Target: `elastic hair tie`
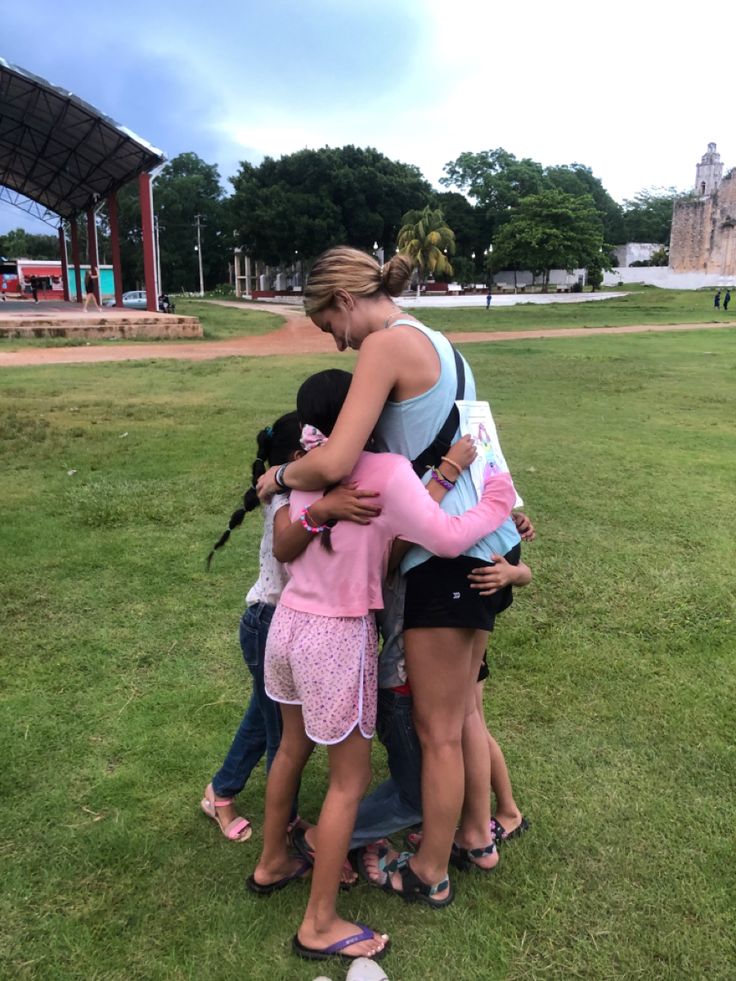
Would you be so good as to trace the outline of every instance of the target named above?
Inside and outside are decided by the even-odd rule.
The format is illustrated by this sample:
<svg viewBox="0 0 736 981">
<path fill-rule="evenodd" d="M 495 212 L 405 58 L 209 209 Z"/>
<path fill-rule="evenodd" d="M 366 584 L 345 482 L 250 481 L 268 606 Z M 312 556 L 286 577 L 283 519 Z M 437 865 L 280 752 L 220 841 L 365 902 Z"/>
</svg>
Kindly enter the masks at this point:
<svg viewBox="0 0 736 981">
<path fill-rule="evenodd" d="M 273 430 L 271 426 L 266 426 L 265 431 L 266 435 L 270 438 L 273 434 Z"/>
</svg>

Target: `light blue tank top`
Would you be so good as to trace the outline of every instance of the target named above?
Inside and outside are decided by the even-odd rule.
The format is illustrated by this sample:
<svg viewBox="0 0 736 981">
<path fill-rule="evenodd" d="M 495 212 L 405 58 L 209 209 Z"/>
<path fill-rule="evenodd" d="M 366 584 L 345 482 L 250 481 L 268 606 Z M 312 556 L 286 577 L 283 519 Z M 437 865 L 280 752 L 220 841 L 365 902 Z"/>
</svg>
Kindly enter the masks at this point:
<svg viewBox="0 0 736 981">
<path fill-rule="evenodd" d="M 377 449 L 400 454 L 412 460 L 432 443 L 443 424 L 457 395 L 457 376 L 452 345 L 445 336 L 416 321 L 400 318 L 389 326 L 408 325 L 422 332 L 433 345 L 440 361 L 440 375 L 436 384 L 422 394 L 402 402 L 387 401 L 379 418 L 374 434 Z M 504 555 L 521 540 L 510 517 L 496 532 L 483 538 L 463 554 L 486 560 L 494 553 Z M 459 477 L 454 489 L 447 494 L 440 505 L 449 514 L 460 514 L 477 504 L 477 498 L 468 470 Z M 430 558 L 431 553 L 415 545 L 406 555 L 400 570 L 404 573 Z M 467 361 L 463 358 L 465 370 L 465 387 L 463 398 L 472 400 L 476 398 L 475 380 Z M 426 484 L 430 479 L 428 473 L 422 480 Z M 458 439 L 460 434 L 458 430 L 452 440 Z"/>
</svg>

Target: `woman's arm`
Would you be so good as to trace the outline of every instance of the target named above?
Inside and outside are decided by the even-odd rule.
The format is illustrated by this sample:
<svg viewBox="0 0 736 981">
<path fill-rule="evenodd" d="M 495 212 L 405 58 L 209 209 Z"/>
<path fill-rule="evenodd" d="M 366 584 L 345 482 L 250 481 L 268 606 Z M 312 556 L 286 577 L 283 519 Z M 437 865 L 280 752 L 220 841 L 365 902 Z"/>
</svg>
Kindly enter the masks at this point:
<svg viewBox="0 0 736 981">
<path fill-rule="evenodd" d="M 477 455 L 476 445 L 471 436 L 467 435 L 462 437 L 451 446 L 438 468 L 441 474 L 452 483 L 456 482 L 461 472 L 471 464 Z M 412 546 L 412 542 L 397 538 L 393 542 L 389 558 L 388 567 L 389 572 L 393 571 L 400 563 Z M 445 487 L 436 480 L 430 480 L 425 487 L 431 498 L 439 504 L 449 492 L 449 488 Z"/>
<path fill-rule="evenodd" d="M 312 450 L 302 458 L 289 464 L 285 478 L 288 488 L 303 490 L 315 490 L 338 482 L 350 474 L 367 443 L 385 404 L 398 379 L 399 365 L 406 363 L 406 356 L 402 354 L 405 339 L 399 330 L 386 330 L 369 335 L 362 343 L 348 394 L 333 431 L 325 444 Z M 273 467 L 257 481 L 257 489 L 260 500 L 268 499 L 278 489 L 274 479 L 277 468 Z"/>
</svg>

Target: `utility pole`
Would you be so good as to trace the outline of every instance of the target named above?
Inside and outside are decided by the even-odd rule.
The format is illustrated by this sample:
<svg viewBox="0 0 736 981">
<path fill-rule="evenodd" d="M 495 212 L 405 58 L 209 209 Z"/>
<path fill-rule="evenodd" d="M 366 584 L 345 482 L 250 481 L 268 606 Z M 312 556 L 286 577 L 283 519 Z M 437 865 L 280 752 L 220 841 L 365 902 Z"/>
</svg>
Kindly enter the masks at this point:
<svg viewBox="0 0 736 981">
<path fill-rule="evenodd" d="M 201 224 L 202 214 L 195 214 L 197 233 L 197 246 L 199 270 L 199 276 L 200 286 L 199 295 L 204 297 L 204 289 L 203 266 L 201 242 Z"/>
<path fill-rule="evenodd" d="M 162 284 L 161 271 L 160 243 L 159 236 L 160 227 L 159 224 L 159 217 L 155 213 L 154 218 L 155 244 L 156 260 L 157 282 L 157 287 L 159 295 L 164 292 Z M 158 304 L 158 295 L 157 297 L 157 306 Z"/>
</svg>

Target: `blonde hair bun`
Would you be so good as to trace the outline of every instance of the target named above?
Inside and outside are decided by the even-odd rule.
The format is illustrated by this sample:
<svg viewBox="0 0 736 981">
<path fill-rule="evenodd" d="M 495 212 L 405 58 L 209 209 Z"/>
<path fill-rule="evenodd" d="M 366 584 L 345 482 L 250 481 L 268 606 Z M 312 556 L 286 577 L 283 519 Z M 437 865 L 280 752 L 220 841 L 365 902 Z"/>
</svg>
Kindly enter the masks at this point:
<svg viewBox="0 0 736 981">
<path fill-rule="evenodd" d="M 399 296 L 408 287 L 414 267 L 414 262 L 408 256 L 397 252 L 384 266 L 382 272 L 382 284 L 387 293 L 393 297 Z"/>
<path fill-rule="evenodd" d="M 304 308 L 308 317 L 332 305 L 336 290 L 342 289 L 355 296 L 368 298 L 383 293 L 393 296 L 399 296 L 409 283 L 414 263 L 405 255 L 397 254 L 381 269 L 374 256 L 349 246 L 338 246 L 325 251 L 314 262 L 304 290 Z"/>
</svg>

